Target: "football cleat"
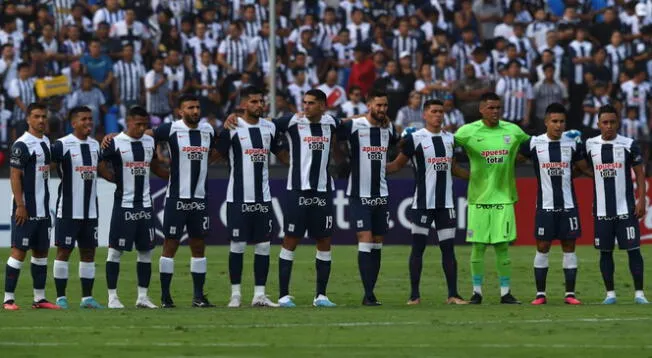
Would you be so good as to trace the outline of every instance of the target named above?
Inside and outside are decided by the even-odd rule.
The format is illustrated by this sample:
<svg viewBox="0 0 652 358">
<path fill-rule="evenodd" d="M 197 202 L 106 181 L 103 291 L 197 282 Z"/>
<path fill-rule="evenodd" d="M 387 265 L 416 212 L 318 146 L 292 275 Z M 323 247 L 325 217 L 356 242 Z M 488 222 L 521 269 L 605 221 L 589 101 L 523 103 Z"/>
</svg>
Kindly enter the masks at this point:
<svg viewBox="0 0 652 358">
<path fill-rule="evenodd" d="M 3 303 L 3 309 L 12 311 L 19 310 L 19 306 L 16 305 L 14 300 L 8 300 Z"/>
<path fill-rule="evenodd" d="M 56 305 L 57 305 L 62 309 L 68 309 L 69 307 L 68 301 L 66 297 L 60 297 L 56 299 Z"/>
<path fill-rule="evenodd" d="M 547 304 L 547 299 L 545 295 L 539 295 L 530 303 L 533 305 L 542 305 Z"/>
<path fill-rule="evenodd" d="M 580 305 L 581 303 L 575 296 L 569 295 L 564 298 L 564 302 L 565 304 L 574 305 Z"/>
<path fill-rule="evenodd" d="M 205 295 L 201 297 L 197 298 L 193 298 L 192 305 L 192 307 L 199 308 L 211 308 L 215 307 L 215 305 L 209 302 Z"/>
<path fill-rule="evenodd" d="M 635 303 L 638 304 L 649 304 L 649 301 L 643 296 L 639 296 L 641 297 L 635 297 Z"/>
<path fill-rule="evenodd" d="M 313 306 L 316 307 L 336 307 L 337 305 L 328 299 L 328 297 L 320 294 L 320 295 L 313 300 Z"/>
<path fill-rule="evenodd" d="M 502 304 L 521 304 L 521 302 L 516 299 L 511 293 L 512 292 L 508 292 L 507 294 L 502 296 L 500 302 Z"/>
<path fill-rule="evenodd" d="M 139 297 L 137 300 L 136 304 L 136 308 L 155 309 L 159 308 L 153 303 L 149 297 L 145 296 L 143 297 Z"/>
<path fill-rule="evenodd" d="M 161 307 L 162 308 L 167 309 L 176 308 L 176 306 L 171 298 L 167 298 L 169 299 L 162 300 Z"/>
<path fill-rule="evenodd" d="M 453 296 L 448 298 L 446 303 L 450 305 L 464 305 L 469 304 L 469 303 L 459 296 Z"/>
<path fill-rule="evenodd" d="M 288 308 L 292 308 L 296 307 L 296 305 L 293 301 L 294 297 L 292 296 L 286 295 L 278 300 L 279 307 Z"/>
<path fill-rule="evenodd" d="M 407 301 L 407 305 L 419 305 L 421 302 L 420 298 L 411 298 Z"/>
<path fill-rule="evenodd" d="M 376 297 L 370 297 L 372 298 L 365 297 L 362 302 L 362 305 L 367 306 L 380 306 L 383 304 L 377 300 Z"/>
<path fill-rule="evenodd" d="M 93 309 L 103 309 L 104 307 L 99 304 L 94 298 L 90 297 L 85 299 L 80 302 L 80 308 Z"/>
<path fill-rule="evenodd" d="M 252 307 L 279 307 L 279 304 L 275 303 L 269 299 L 270 298 L 266 295 L 258 295 L 253 297 L 252 302 Z"/>
<path fill-rule="evenodd" d="M 483 297 L 480 293 L 474 292 L 472 296 L 469 301 L 469 304 L 481 304 L 483 299 Z"/>
<path fill-rule="evenodd" d="M 227 306 L 229 308 L 239 308 L 241 305 L 241 296 L 239 295 L 232 295 L 229 302 Z"/>
<path fill-rule="evenodd" d="M 120 301 L 118 297 L 117 296 L 109 299 L 107 307 L 110 309 L 124 309 L 125 307 Z"/>
<path fill-rule="evenodd" d="M 606 297 L 602 304 L 609 305 L 618 303 L 616 297 Z"/>
<path fill-rule="evenodd" d="M 47 301 L 46 299 L 43 299 L 37 302 L 33 302 L 32 307 L 34 309 L 45 309 L 58 310 L 61 308 L 60 307 Z"/>
</svg>

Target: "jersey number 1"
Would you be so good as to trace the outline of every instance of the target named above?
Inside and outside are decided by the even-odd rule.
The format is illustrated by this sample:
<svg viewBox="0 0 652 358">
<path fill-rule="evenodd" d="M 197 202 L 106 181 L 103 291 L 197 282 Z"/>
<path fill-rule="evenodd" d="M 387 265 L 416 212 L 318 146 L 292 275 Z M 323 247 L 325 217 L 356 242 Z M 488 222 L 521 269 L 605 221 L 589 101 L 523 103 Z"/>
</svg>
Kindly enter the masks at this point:
<svg viewBox="0 0 652 358">
<path fill-rule="evenodd" d="M 579 229 L 578 217 L 570 217 L 569 219 L 570 231 L 575 231 Z"/>
</svg>

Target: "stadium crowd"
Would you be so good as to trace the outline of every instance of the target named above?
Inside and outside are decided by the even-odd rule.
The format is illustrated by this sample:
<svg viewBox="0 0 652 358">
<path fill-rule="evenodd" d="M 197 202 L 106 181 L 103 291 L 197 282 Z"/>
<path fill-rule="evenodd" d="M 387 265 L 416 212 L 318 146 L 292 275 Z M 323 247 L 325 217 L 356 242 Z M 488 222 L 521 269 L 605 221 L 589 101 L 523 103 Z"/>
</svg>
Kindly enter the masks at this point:
<svg viewBox="0 0 652 358">
<path fill-rule="evenodd" d="M 652 72 L 652 1 L 525 0 L 366 0 L 322 1 L 276 1 L 277 33 L 276 100 L 278 115 L 302 109 L 302 97 L 310 88 L 319 88 L 327 94 L 329 113 L 347 116 L 366 112 L 364 97 L 371 87 L 384 89 L 390 94 L 389 116 L 398 127 L 422 127 L 421 105 L 430 98 L 444 99 L 447 112 L 445 126 L 449 131 L 478 118 L 479 96 L 495 90 L 504 100 L 504 119 L 518 123 L 529 132 L 543 133 L 543 114 L 549 103 L 562 102 L 569 108 L 569 127 L 582 130 L 586 137 L 597 134 L 597 112 L 600 106 L 612 102 L 622 113 L 622 131 L 631 138 L 648 139 L 651 91 L 648 77 Z M 49 0 L 1 1 L 0 60 L 0 140 L 5 147 L 26 129 L 24 109 L 32 102 L 44 100 L 49 108 L 49 133 L 52 140 L 71 132 L 66 113 L 79 103 L 92 107 L 97 137 L 123 127 L 127 107 L 142 103 L 152 115 L 152 127 L 175 118 L 173 110 L 181 93 L 194 93 L 201 96 L 203 117 L 214 126 L 235 108 L 239 90 L 252 84 L 269 88 L 270 57 L 268 0 L 211 1 L 207 0 Z M 46 77 L 66 75 L 71 93 L 39 99 L 35 91 L 35 81 Z"/>
</svg>

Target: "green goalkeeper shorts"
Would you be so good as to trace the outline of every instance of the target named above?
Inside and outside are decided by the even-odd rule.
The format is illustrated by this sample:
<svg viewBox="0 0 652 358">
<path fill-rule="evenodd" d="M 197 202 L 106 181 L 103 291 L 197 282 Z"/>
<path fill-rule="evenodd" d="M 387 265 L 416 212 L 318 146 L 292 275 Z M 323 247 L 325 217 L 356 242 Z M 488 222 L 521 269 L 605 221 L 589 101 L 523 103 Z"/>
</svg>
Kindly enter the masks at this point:
<svg viewBox="0 0 652 358">
<path fill-rule="evenodd" d="M 496 244 L 504 242 L 510 242 L 516 240 L 516 230 L 514 204 L 469 204 L 468 209 L 467 242 L 489 244 Z"/>
</svg>

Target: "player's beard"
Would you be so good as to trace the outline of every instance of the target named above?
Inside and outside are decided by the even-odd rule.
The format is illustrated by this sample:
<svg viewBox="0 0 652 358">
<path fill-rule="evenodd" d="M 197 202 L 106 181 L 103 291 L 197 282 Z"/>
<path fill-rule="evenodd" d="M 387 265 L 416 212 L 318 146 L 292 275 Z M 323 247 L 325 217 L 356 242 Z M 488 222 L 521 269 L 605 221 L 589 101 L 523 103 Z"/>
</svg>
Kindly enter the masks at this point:
<svg viewBox="0 0 652 358">
<path fill-rule="evenodd" d="M 194 124 L 192 125 L 198 124 L 200 120 L 200 116 L 199 115 L 195 116 L 191 115 L 186 115 L 188 116 L 184 116 L 184 121 L 190 124 Z"/>
<path fill-rule="evenodd" d="M 373 119 L 384 127 L 386 125 L 387 119 L 387 115 L 385 114 L 380 114 L 380 112 L 371 112 L 371 115 Z"/>
</svg>

